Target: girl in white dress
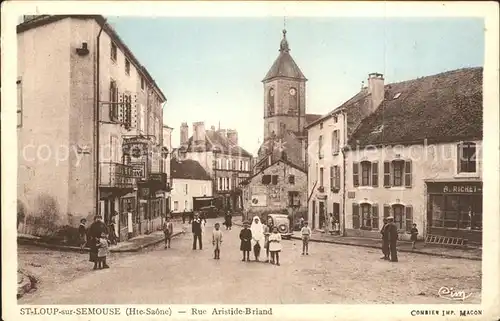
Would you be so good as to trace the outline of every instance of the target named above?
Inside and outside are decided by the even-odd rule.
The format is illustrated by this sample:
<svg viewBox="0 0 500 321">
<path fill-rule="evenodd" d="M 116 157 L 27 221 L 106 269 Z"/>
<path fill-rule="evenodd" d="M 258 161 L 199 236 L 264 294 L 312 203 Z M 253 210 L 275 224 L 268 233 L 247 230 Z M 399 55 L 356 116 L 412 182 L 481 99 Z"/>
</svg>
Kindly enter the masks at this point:
<svg viewBox="0 0 500 321">
<path fill-rule="evenodd" d="M 275 264 L 279 266 L 280 265 L 279 260 L 279 252 L 280 254 L 282 248 L 281 241 L 281 235 L 282 234 L 278 233 L 278 229 L 277 227 L 273 227 L 273 231 L 269 236 L 269 248 L 271 255 L 271 264 Z"/>
</svg>

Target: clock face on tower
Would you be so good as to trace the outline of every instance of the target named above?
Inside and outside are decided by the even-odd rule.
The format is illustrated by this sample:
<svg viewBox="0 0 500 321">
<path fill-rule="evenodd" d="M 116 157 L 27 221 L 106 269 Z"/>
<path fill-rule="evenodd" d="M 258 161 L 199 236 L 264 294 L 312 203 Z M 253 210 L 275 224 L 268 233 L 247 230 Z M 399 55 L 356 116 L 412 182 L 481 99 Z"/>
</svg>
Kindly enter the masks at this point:
<svg viewBox="0 0 500 321">
<path fill-rule="evenodd" d="M 296 89 L 295 88 L 291 88 L 289 91 L 289 92 L 291 96 L 295 96 L 296 94 Z"/>
</svg>

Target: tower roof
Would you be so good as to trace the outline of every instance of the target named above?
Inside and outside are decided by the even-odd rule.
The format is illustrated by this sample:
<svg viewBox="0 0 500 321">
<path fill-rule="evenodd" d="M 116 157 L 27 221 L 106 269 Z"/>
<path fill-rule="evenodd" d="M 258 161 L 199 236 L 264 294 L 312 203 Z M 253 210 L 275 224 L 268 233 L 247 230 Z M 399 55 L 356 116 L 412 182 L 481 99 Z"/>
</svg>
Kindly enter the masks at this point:
<svg viewBox="0 0 500 321">
<path fill-rule="evenodd" d="M 290 50 L 288 42 L 286 38 L 286 30 L 283 30 L 283 38 L 280 44 L 279 55 L 268 72 L 265 77 L 262 81 L 264 82 L 273 78 L 282 77 L 298 79 L 306 81 L 307 80 L 302 72 L 289 53 Z"/>
</svg>

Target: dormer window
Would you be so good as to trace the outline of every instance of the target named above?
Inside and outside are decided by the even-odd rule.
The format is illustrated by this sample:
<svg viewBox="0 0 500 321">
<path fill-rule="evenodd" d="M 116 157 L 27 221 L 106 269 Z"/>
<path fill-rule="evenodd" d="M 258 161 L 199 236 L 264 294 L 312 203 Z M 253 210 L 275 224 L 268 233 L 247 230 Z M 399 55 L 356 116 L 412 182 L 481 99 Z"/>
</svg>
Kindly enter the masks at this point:
<svg viewBox="0 0 500 321">
<path fill-rule="evenodd" d="M 458 144 L 457 148 L 458 152 L 457 158 L 457 169 L 458 173 L 475 173 L 477 167 L 476 162 L 477 164 L 476 149 L 476 144 L 472 142 L 465 142 Z"/>
</svg>

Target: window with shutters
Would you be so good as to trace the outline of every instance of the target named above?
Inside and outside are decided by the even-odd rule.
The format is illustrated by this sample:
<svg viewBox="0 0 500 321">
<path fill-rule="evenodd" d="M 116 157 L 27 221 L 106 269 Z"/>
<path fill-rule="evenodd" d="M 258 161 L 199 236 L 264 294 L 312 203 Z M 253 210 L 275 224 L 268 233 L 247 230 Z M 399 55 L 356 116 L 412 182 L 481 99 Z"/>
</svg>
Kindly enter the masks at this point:
<svg viewBox="0 0 500 321">
<path fill-rule="evenodd" d="M 17 90 L 17 126 L 18 128 L 22 127 L 23 109 L 23 101 L 22 86 L 22 82 L 21 78 L 18 78 L 17 82 L 16 80 Z"/>
<path fill-rule="evenodd" d="M 352 219 L 353 229 L 359 229 L 360 227 L 359 207 L 359 206 L 357 203 L 353 203 L 352 206 Z"/>
<path fill-rule="evenodd" d="M 370 186 L 371 166 L 372 166 L 370 162 L 366 161 L 362 161 L 364 162 L 361 162 L 361 186 Z"/>
<path fill-rule="evenodd" d="M 262 178 L 262 184 L 265 185 L 269 185 L 271 182 L 271 175 L 263 175 Z"/>
<path fill-rule="evenodd" d="M 110 120 L 115 122 L 119 121 L 119 109 L 120 107 L 118 103 L 119 102 L 118 95 L 118 89 L 115 81 L 111 79 L 110 83 L 109 92 L 109 102 L 110 102 L 109 106 L 109 110 L 110 114 L 109 113 Z"/>
<path fill-rule="evenodd" d="M 374 187 L 378 187 L 378 162 L 373 162 L 372 165 L 372 186 Z"/>
<path fill-rule="evenodd" d="M 370 204 L 364 203 L 360 206 L 361 213 L 361 217 L 362 227 L 366 229 L 371 229 L 372 225 L 371 206 Z"/>
<path fill-rule="evenodd" d="M 378 208 L 378 204 L 372 204 L 372 226 L 370 226 L 374 229 L 378 229 L 379 227 L 379 221 Z"/>
<path fill-rule="evenodd" d="M 405 160 L 405 179 L 404 177 L 405 183 L 405 187 L 411 187 L 412 185 L 412 164 L 411 160 L 407 160 L 406 162 Z"/>
<path fill-rule="evenodd" d="M 355 187 L 359 186 L 359 163 L 354 162 L 353 165 L 353 186 Z"/>
<path fill-rule="evenodd" d="M 340 148 L 339 133 L 341 131 L 337 130 L 334 130 L 332 133 L 332 153 L 333 155 L 337 155 L 339 152 Z"/>
<path fill-rule="evenodd" d="M 460 173 L 475 173 L 477 167 L 476 160 L 477 162 L 476 151 L 476 144 L 472 142 L 464 142 L 457 145 L 458 156 L 457 163 L 458 167 L 457 172 Z"/>
<path fill-rule="evenodd" d="M 289 184 L 294 185 L 295 183 L 295 176 L 293 175 L 289 175 Z"/>
<path fill-rule="evenodd" d="M 330 167 L 330 182 L 331 190 L 334 191 L 338 191 L 340 188 L 340 170 L 339 166 L 335 165 Z"/>
<path fill-rule="evenodd" d="M 130 61 L 127 59 L 125 59 L 125 73 L 128 75 L 130 75 Z"/>
<path fill-rule="evenodd" d="M 111 42 L 111 48 L 110 52 L 111 56 L 111 59 L 116 62 L 117 58 L 117 47 L 115 43 Z"/>
<path fill-rule="evenodd" d="M 277 185 L 278 183 L 278 175 L 272 175 L 272 185 Z"/>
<path fill-rule="evenodd" d="M 318 141 L 318 155 L 319 159 L 322 159 L 324 155 L 323 154 L 323 137 L 324 136 L 320 135 Z"/>
<path fill-rule="evenodd" d="M 397 160 L 399 161 L 394 161 L 392 162 L 393 172 L 393 181 L 392 186 L 397 186 L 395 187 L 403 186 L 403 173 L 404 161 L 403 161 Z"/>
<path fill-rule="evenodd" d="M 405 227 L 405 218 L 404 220 L 405 209 L 403 205 L 397 204 L 392 206 L 393 214 L 394 218 L 394 222 L 399 230 L 403 230 Z"/>
</svg>

